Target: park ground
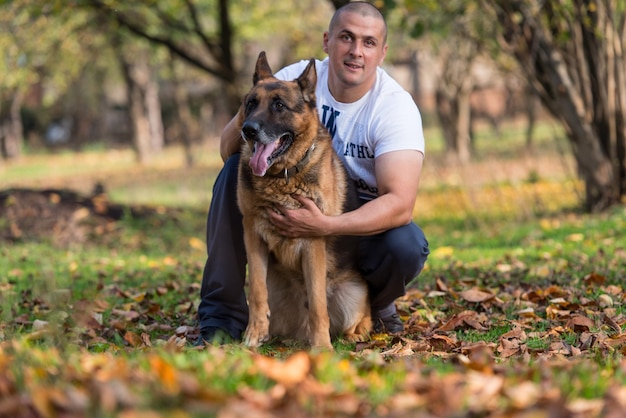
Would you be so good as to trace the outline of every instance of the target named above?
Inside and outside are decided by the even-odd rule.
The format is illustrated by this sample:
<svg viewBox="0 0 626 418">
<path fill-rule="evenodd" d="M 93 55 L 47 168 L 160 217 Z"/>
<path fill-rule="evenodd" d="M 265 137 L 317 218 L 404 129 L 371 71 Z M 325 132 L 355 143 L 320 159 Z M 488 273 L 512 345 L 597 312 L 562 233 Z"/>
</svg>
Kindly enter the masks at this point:
<svg viewBox="0 0 626 418">
<path fill-rule="evenodd" d="M 337 340 L 334 353 L 310 351 L 295 342 L 275 341 L 257 350 L 249 350 L 236 343 L 195 349 L 195 313 L 204 258 L 204 224 L 213 181 L 221 163 L 214 145 L 205 144 L 197 149 L 197 165 L 185 168 L 182 150 L 173 147 L 149 164 L 136 165 L 131 150 L 90 149 L 83 152 L 33 152 L 0 168 L 0 417 L 184 417 L 207 416 L 232 417 L 308 416 L 481 417 L 626 417 L 626 344 L 623 283 L 626 275 L 626 210 L 623 205 L 593 216 L 579 211 L 583 191 L 561 133 L 549 123 L 539 127 L 532 151 L 524 148 L 523 126 L 509 125 L 496 141 L 487 133 L 477 138 L 475 159 L 464 166 L 447 161 L 436 139 L 430 144 L 414 217 L 427 233 L 432 251 L 426 269 L 396 304 L 407 326 L 399 336 L 376 335 L 357 345 Z"/>
</svg>

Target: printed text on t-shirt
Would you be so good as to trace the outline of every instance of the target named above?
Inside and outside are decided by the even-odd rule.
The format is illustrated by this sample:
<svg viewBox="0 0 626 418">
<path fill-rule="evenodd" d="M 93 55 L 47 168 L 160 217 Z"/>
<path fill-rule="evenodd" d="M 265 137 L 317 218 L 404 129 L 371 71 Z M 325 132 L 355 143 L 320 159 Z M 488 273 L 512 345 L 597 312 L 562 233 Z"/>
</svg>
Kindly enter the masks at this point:
<svg viewBox="0 0 626 418">
<path fill-rule="evenodd" d="M 337 121 L 341 113 L 342 112 L 338 111 L 327 105 L 322 105 L 322 122 L 334 140 L 337 128 Z M 344 152 L 344 156 L 349 157 L 363 159 L 373 159 L 374 156 L 367 146 L 357 144 L 347 141 Z"/>
<path fill-rule="evenodd" d="M 322 122 L 327 129 L 331 136 L 334 138 L 336 131 L 337 126 L 336 121 L 340 114 L 340 112 L 335 110 L 327 105 L 322 105 Z"/>
</svg>

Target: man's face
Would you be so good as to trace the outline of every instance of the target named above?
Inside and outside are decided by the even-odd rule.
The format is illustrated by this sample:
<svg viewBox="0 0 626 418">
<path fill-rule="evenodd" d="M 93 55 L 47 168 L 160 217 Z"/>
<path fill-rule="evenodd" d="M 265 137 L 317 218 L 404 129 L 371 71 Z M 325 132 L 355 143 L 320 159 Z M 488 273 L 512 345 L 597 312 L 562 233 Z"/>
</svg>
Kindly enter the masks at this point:
<svg viewBox="0 0 626 418">
<path fill-rule="evenodd" d="M 330 62 L 330 77 L 329 84 L 337 88 L 346 88 L 363 87 L 363 94 L 375 83 L 376 71 L 378 65 L 382 64 L 386 54 L 387 48 L 385 41 L 385 27 L 383 21 L 372 16 L 365 16 L 352 12 L 343 12 L 331 33 L 324 33 L 324 51 L 328 54 Z M 332 94 L 341 94 L 336 91 Z"/>
</svg>

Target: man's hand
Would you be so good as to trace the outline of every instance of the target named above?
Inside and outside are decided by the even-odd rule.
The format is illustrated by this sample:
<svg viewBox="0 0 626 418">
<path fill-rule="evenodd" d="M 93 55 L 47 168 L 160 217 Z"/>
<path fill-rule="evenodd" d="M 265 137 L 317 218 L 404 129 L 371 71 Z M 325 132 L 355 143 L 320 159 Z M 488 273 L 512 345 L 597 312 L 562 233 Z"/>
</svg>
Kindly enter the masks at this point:
<svg viewBox="0 0 626 418">
<path fill-rule="evenodd" d="M 301 203 L 303 207 L 296 209 L 290 209 L 279 207 L 268 209 L 268 216 L 280 235 L 292 238 L 319 237 L 333 235 L 372 235 L 383 232 L 389 229 L 408 224 L 412 219 L 413 213 L 424 157 L 420 151 L 395 151 L 383 154 L 376 159 L 376 175 L 379 191 L 379 197 L 365 203 L 355 210 L 336 216 L 325 216 L 310 199 L 296 195 L 292 197 Z"/>
<path fill-rule="evenodd" d="M 326 228 L 328 217 L 324 215 L 311 199 L 295 194 L 291 196 L 301 203 L 302 207 L 295 209 L 289 209 L 285 207 L 279 206 L 267 209 L 267 212 L 270 220 L 280 235 L 291 238 L 318 237 L 324 236 L 330 233 Z"/>
</svg>

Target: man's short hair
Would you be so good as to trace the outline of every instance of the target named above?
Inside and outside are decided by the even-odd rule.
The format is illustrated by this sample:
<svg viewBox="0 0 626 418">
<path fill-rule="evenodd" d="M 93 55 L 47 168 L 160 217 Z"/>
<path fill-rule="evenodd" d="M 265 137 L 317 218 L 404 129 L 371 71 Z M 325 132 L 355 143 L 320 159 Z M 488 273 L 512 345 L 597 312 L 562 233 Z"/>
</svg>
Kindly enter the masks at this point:
<svg viewBox="0 0 626 418">
<path fill-rule="evenodd" d="M 387 41 L 387 24 L 384 17 L 378 8 L 371 4 L 365 1 L 353 1 L 355 2 L 350 2 L 338 8 L 333 15 L 329 25 L 329 33 L 332 33 L 336 25 L 340 15 L 344 12 L 351 12 L 356 13 L 362 16 L 367 16 L 376 18 L 381 20 L 384 26 L 383 41 L 383 45 L 385 45 Z"/>
</svg>

